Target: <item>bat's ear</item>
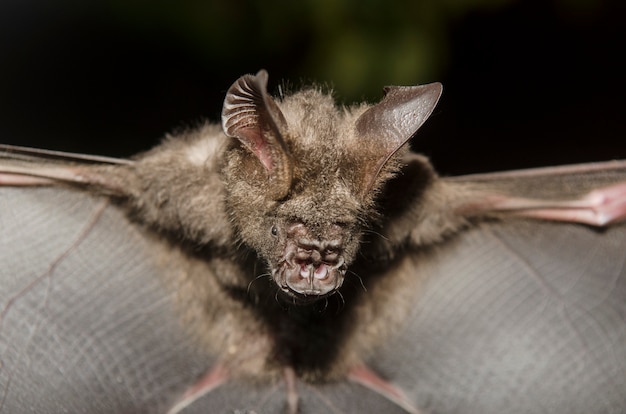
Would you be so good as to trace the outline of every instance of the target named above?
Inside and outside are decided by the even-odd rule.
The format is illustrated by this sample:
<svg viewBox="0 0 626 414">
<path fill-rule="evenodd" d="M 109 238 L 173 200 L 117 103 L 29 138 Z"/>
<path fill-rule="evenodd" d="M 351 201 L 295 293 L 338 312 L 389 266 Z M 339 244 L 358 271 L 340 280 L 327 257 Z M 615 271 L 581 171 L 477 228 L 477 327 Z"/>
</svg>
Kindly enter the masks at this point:
<svg viewBox="0 0 626 414">
<path fill-rule="evenodd" d="M 385 95 L 381 102 L 371 107 L 359 117 L 356 123 L 356 129 L 359 139 L 369 142 L 375 147 L 382 147 L 379 160 L 368 169 L 365 179 L 366 184 L 365 188 L 367 192 L 372 188 L 381 170 L 390 157 L 400 149 L 417 131 L 431 114 L 442 92 L 442 86 L 439 82 L 430 84 L 408 87 L 389 86 L 384 89 Z"/>
<path fill-rule="evenodd" d="M 280 199 L 286 196 L 291 186 L 293 173 L 293 161 L 283 138 L 287 133 L 287 123 L 282 113 L 267 91 L 268 74 L 265 70 L 261 70 L 255 75 L 246 75 L 239 78 L 228 90 L 222 110 L 222 124 L 224 132 L 228 136 L 237 138 L 256 156 L 267 171 L 271 182 L 271 198 Z"/>
</svg>

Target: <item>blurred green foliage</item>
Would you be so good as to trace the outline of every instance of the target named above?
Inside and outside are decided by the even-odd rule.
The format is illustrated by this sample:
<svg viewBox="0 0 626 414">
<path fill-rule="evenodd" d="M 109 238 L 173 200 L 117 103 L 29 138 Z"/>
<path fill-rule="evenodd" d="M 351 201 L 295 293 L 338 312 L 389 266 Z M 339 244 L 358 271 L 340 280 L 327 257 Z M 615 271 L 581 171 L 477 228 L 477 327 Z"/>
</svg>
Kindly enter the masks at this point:
<svg viewBox="0 0 626 414">
<path fill-rule="evenodd" d="M 420 132 L 419 150 L 439 160 L 449 157 L 452 172 L 465 162 L 487 168 L 485 162 L 495 159 L 501 162 L 497 169 L 512 168 L 518 161 L 534 159 L 536 165 L 545 164 L 546 141 L 560 138 L 551 154 L 574 151 L 578 157 L 567 162 L 581 162 L 592 150 L 601 152 L 596 159 L 621 157 L 613 148 L 624 148 L 623 66 L 625 3 L 608 0 L 308 0 L 293 1 L 265 0 L 91 0 L 0 0 L 0 132 L 3 141 L 23 145 L 53 147 L 64 150 L 126 156 L 146 148 L 165 132 L 205 119 L 218 120 L 225 91 L 238 76 L 265 68 L 270 72 L 270 91 L 277 94 L 277 85 L 291 90 L 312 82 L 331 85 L 339 102 L 378 101 L 384 85 L 412 85 L 441 80 L 445 91 L 436 113 Z M 602 146 L 595 140 L 602 135 L 610 143 Z M 507 162 L 502 154 L 512 153 Z"/>
<path fill-rule="evenodd" d="M 258 67 L 279 66 L 289 68 L 286 74 L 309 80 L 324 81 L 331 80 L 342 98 L 350 101 L 379 96 L 381 84 L 409 85 L 441 79 L 449 61 L 449 38 L 452 26 L 468 14 L 494 11 L 512 4 L 514 0 L 312 0 L 291 1 L 269 0 L 157 1 L 112 0 L 106 3 L 112 16 L 120 22 L 137 30 L 152 31 L 165 31 L 195 52 L 211 59 L 221 55 L 226 66 L 247 67 L 254 61 L 260 62 Z M 602 9 L 603 0 L 545 0 L 542 6 L 553 7 L 566 19 L 585 19 Z"/>
<path fill-rule="evenodd" d="M 279 63 L 289 67 L 289 71 L 300 77 L 319 81 L 332 80 L 342 98 L 350 101 L 380 95 L 380 84 L 409 85 L 437 80 L 445 68 L 448 58 L 448 43 L 449 27 L 454 21 L 470 11 L 498 8 L 513 0 L 412 0 L 391 1 L 379 0 L 304 0 L 296 2 L 274 0 L 270 1 L 260 0 L 242 1 L 232 0 L 175 2 L 176 6 L 167 1 L 138 1 L 114 0 L 107 3 L 112 16 L 121 23 L 145 31 L 166 31 L 198 53 L 204 53 L 207 57 L 222 56 L 229 66 L 257 60 L 265 66 Z"/>
</svg>

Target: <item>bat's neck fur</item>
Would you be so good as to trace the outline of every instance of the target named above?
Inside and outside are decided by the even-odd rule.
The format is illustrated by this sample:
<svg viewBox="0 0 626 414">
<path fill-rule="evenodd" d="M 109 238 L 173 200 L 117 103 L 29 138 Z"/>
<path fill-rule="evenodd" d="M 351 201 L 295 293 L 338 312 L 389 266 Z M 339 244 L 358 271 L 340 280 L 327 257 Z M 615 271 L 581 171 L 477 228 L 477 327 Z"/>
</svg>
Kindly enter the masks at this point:
<svg viewBox="0 0 626 414">
<path fill-rule="evenodd" d="M 362 361 L 386 335 L 380 335 L 384 332 L 391 334 L 407 309 L 403 304 L 412 302 L 401 298 L 412 297 L 415 291 L 410 288 L 419 282 L 407 272 L 399 271 L 395 277 L 382 277 L 389 269 L 406 267 L 403 258 L 388 259 L 382 262 L 371 257 L 361 257 L 351 266 L 350 275 L 338 293 L 310 304 L 297 303 L 282 294 L 269 277 L 251 277 L 264 273 L 265 261 L 256 257 L 254 250 L 241 246 L 225 260 L 237 257 L 237 270 L 242 278 L 250 281 L 244 285 L 230 282 L 235 270 L 231 267 L 225 272 L 222 258 L 217 258 L 214 251 L 195 252 L 204 263 L 212 263 L 211 271 L 216 278 L 224 295 L 219 303 L 206 304 L 206 299 L 198 297 L 206 312 L 212 313 L 215 306 L 220 313 L 229 308 L 247 322 L 230 327 L 232 331 L 240 330 L 242 341 L 235 340 L 241 358 L 227 358 L 234 373 L 248 377 L 247 370 L 248 366 L 263 366 L 263 376 L 253 370 L 253 377 L 258 380 L 267 377 L 280 377 L 285 366 L 293 367 L 298 376 L 312 382 L 338 378 L 344 374 L 348 368 Z M 254 343 L 271 337 L 271 342 L 258 349 Z M 199 330 L 205 335 L 215 329 L 211 325 Z M 195 322 L 202 325 L 214 319 L 207 318 Z M 363 306 L 369 301 L 376 301 L 376 306 Z M 215 337 L 211 333 L 210 343 L 215 344 Z M 258 337 L 249 332 L 259 332 Z M 235 332 L 233 338 L 241 338 Z M 382 313 L 376 313 L 379 307 Z M 209 296 L 214 299 L 214 292 Z"/>
</svg>

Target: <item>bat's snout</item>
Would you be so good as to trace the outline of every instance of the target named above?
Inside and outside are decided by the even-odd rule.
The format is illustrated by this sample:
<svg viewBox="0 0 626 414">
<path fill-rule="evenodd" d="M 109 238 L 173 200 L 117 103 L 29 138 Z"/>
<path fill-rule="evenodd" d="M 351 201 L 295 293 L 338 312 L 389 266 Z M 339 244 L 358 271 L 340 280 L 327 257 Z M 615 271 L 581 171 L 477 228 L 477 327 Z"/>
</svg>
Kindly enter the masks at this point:
<svg viewBox="0 0 626 414">
<path fill-rule="evenodd" d="M 286 266 L 283 273 L 284 281 L 283 288 L 287 288 L 289 292 L 298 296 L 304 296 L 312 298 L 326 296 L 332 293 L 340 287 L 343 282 L 343 277 L 344 271 L 337 266 L 332 266 L 326 263 L 312 264 L 314 263 L 300 263 L 296 262 L 293 266 Z"/>
<path fill-rule="evenodd" d="M 333 293 L 342 285 L 346 269 L 345 261 L 342 255 L 340 242 L 334 241 L 320 241 L 308 239 L 301 239 L 294 243 L 290 243 L 281 266 L 277 270 L 274 275 L 275 280 L 284 291 L 294 296 L 311 300 L 326 296 Z"/>
<path fill-rule="evenodd" d="M 284 231 L 277 231 L 278 243 L 282 245 L 276 262 L 270 263 L 273 279 L 284 292 L 300 301 L 311 302 L 331 294 L 341 287 L 347 268 L 346 261 L 344 257 L 345 237 L 344 230 L 341 226 L 331 223 L 314 232 L 305 224 L 301 221 L 293 221 L 283 227 Z M 285 236 L 281 241 L 281 234 Z"/>
</svg>

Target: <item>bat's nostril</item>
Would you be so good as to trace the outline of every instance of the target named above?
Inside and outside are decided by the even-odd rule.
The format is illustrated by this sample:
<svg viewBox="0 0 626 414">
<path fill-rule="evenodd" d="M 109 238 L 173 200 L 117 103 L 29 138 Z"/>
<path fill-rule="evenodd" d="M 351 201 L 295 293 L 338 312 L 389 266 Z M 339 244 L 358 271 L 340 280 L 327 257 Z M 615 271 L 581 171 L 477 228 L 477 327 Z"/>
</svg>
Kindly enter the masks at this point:
<svg viewBox="0 0 626 414">
<path fill-rule="evenodd" d="M 302 264 L 300 270 L 299 274 L 301 278 L 306 279 L 310 279 L 313 272 L 312 266 L 310 265 L 306 265 Z"/>
<path fill-rule="evenodd" d="M 328 267 L 324 264 L 322 264 L 316 268 L 314 273 L 314 277 L 317 279 L 325 279 L 329 276 Z"/>
</svg>

